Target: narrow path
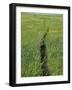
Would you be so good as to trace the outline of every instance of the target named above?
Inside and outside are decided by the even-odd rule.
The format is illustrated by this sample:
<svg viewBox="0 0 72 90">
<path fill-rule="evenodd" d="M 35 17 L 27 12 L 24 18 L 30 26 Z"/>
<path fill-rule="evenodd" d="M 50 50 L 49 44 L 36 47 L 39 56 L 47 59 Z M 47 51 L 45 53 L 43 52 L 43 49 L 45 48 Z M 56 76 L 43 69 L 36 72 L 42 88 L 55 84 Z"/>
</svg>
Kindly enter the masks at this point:
<svg viewBox="0 0 72 90">
<path fill-rule="evenodd" d="M 44 76 L 49 76 L 50 74 L 49 69 L 47 64 L 48 62 L 48 55 L 47 57 L 48 53 L 47 55 L 46 42 L 46 38 L 48 31 L 48 29 L 44 34 L 41 40 L 40 45 L 40 52 L 41 62 L 42 74 Z"/>
</svg>

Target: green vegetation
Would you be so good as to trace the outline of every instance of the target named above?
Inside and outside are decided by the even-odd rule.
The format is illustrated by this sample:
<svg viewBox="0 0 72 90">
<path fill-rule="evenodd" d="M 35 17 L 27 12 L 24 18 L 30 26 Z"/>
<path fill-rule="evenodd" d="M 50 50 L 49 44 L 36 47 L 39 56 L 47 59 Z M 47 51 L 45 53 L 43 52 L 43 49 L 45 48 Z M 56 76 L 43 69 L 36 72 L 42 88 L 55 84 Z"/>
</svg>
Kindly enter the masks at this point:
<svg viewBox="0 0 72 90">
<path fill-rule="evenodd" d="M 51 76 L 62 75 L 63 73 L 63 15 L 57 14 L 42 14 L 26 13 L 21 13 L 21 76 L 24 77 L 38 76 L 42 76 L 41 62 L 40 57 L 40 48 L 39 50 L 40 41 L 43 35 L 47 29 L 49 29 L 46 37 L 46 45 L 47 49 L 48 63 L 47 62 L 49 70 L 51 74 Z"/>
</svg>

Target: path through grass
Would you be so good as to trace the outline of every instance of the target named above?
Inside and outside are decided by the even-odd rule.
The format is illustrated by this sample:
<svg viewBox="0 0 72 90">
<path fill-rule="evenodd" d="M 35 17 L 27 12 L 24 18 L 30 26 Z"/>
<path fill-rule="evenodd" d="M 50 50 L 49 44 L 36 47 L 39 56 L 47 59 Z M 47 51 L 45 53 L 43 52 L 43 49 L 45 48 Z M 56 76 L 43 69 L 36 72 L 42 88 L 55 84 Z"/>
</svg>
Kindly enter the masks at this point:
<svg viewBox="0 0 72 90">
<path fill-rule="evenodd" d="M 49 29 L 46 39 L 47 52 L 48 58 L 48 63 L 47 63 L 49 67 L 51 74 L 51 76 L 60 75 L 64 74 L 63 73 L 63 16 L 61 15 L 52 14 L 44 15 L 46 14 L 41 14 L 25 13 L 21 13 L 21 75 L 22 77 L 37 76 L 42 76 L 42 72 L 40 60 L 40 55 L 39 46 L 40 40 L 45 31 L 49 28 Z"/>
</svg>

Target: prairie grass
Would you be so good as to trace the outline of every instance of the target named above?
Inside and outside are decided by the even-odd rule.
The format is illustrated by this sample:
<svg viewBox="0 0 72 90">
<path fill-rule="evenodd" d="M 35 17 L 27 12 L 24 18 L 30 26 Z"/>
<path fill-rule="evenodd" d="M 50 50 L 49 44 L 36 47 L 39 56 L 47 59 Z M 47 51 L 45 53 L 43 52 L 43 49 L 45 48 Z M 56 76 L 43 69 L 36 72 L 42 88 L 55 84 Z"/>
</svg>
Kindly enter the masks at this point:
<svg viewBox="0 0 72 90">
<path fill-rule="evenodd" d="M 21 13 L 21 77 L 29 77 L 38 76 L 42 76 L 42 72 L 40 58 L 40 54 L 39 47 L 40 41 L 44 33 L 47 29 L 49 29 L 46 37 L 46 45 L 47 49 L 48 63 L 47 62 L 49 69 L 49 70 L 51 74 L 51 76 L 62 75 L 63 73 L 63 15 L 61 14 L 42 14 L 26 13 Z"/>
</svg>

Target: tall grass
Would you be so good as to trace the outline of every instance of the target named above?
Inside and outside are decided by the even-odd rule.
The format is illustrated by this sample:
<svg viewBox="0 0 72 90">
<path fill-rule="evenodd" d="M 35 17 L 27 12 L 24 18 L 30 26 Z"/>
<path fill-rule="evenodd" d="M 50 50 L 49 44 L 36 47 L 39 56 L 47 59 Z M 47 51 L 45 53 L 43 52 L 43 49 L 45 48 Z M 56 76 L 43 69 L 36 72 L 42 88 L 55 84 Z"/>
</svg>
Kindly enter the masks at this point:
<svg viewBox="0 0 72 90">
<path fill-rule="evenodd" d="M 41 14 L 25 13 L 21 13 L 21 76 L 24 77 L 38 76 L 42 76 L 42 71 L 40 59 L 40 54 L 39 47 L 41 38 L 45 31 L 49 28 L 49 30 L 47 34 L 46 41 L 47 52 L 48 58 L 48 63 L 47 63 L 52 77 L 54 75 L 62 75 L 63 73 L 63 17 L 62 15 L 54 14 L 47 14 L 49 15 Z"/>
</svg>

